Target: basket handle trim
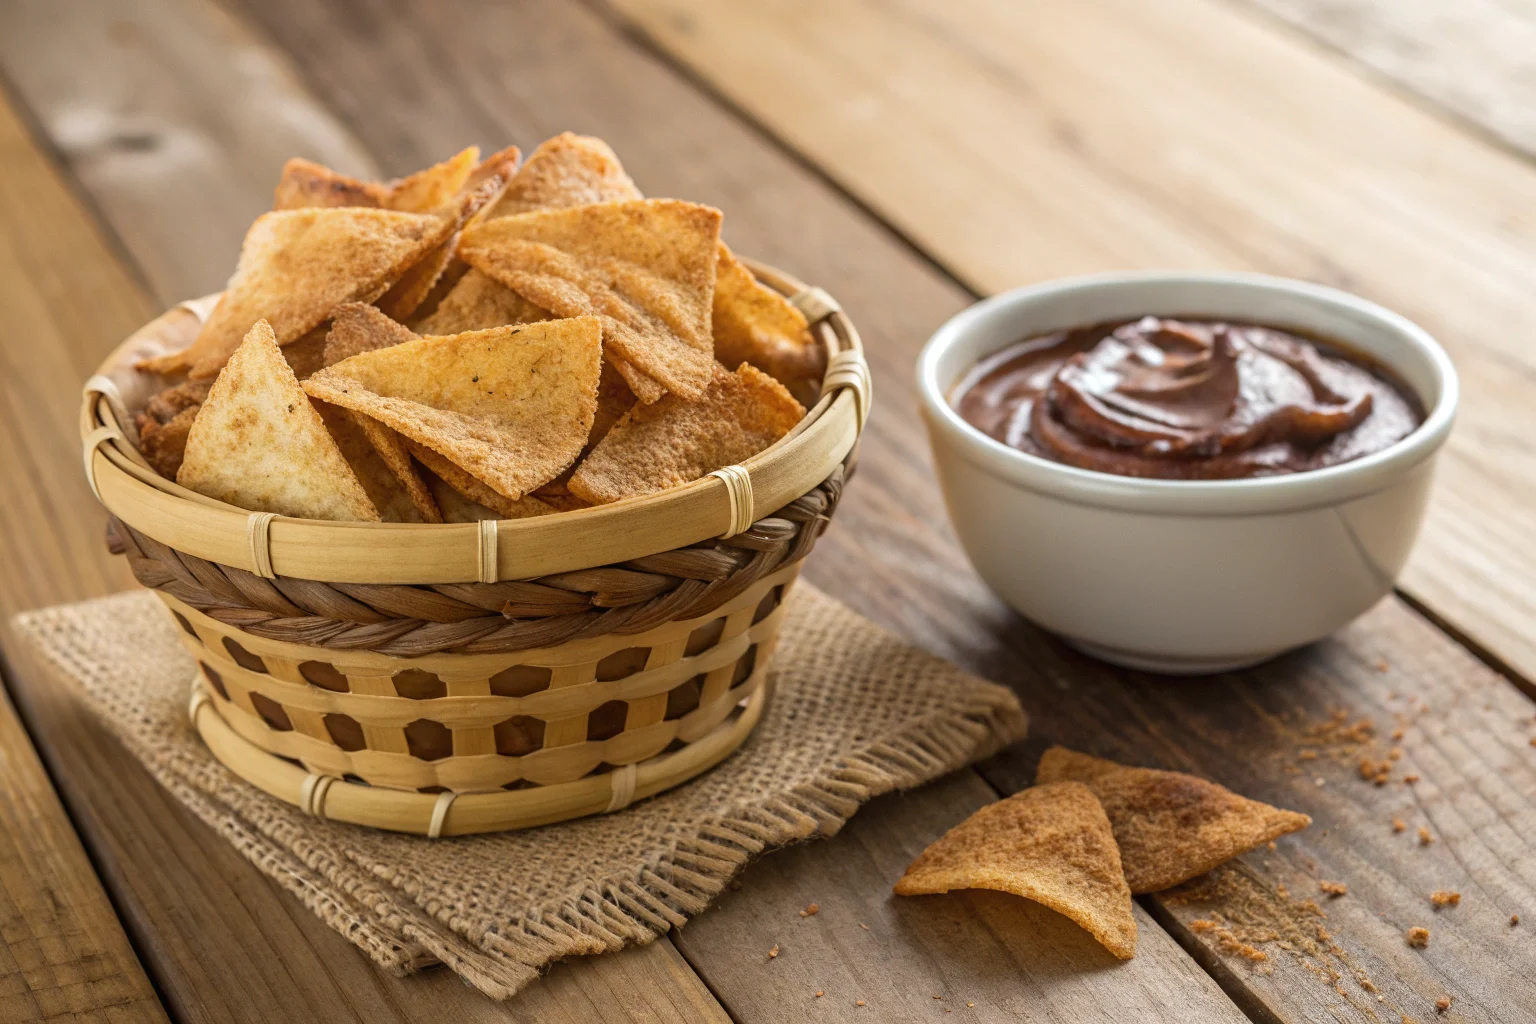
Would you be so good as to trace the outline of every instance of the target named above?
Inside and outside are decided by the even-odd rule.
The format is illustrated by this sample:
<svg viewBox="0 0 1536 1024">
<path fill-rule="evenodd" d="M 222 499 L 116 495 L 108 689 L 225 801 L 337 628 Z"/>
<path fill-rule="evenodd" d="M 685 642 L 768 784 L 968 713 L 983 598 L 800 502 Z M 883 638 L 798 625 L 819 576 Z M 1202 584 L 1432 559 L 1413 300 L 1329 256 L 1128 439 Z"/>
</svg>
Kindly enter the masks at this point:
<svg viewBox="0 0 1536 1024">
<path fill-rule="evenodd" d="M 636 789 L 637 767 L 633 762 L 617 768 L 610 773 L 611 783 L 611 795 L 609 803 L 603 813 L 610 813 L 624 809 L 633 801 Z"/>
<path fill-rule="evenodd" d="M 192 679 L 188 710 L 189 721 L 194 729 L 197 725 L 198 712 L 205 706 L 211 705 L 211 699 L 206 691 L 201 685 L 201 672 L 195 672 Z"/>
<path fill-rule="evenodd" d="M 457 797 L 458 793 L 451 791 L 444 791 L 438 795 L 433 807 L 426 834 L 428 838 L 435 839 L 440 838 L 450 808 Z"/>
<path fill-rule="evenodd" d="M 498 520 L 480 520 L 478 535 L 478 581 L 484 583 L 493 583 L 499 580 L 498 542 L 499 531 Z"/>
<path fill-rule="evenodd" d="M 277 579 L 272 565 L 270 541 L 270 524 L 278 516 L 269 512 L 258 512 L 249 514 L 247 521 L 247 538 L 254 574 L 269 579 Z"/>
<path fill-rule="evenodd" d="M 809 323 L 814 324 L 836 313 L 842 313 L 842 307 L 832 296 L 819 286 L 809 286 L 789 297 L 790 304 L 804 315 Z"/>
<path fill-rule="evenodd" d="M 300 791 L 300 809 L 306 814 L 325 821 L 324 806 L 328 790 L 339 779 L 335 776 L 311 772 L 307 774 Z"/>
<path fill-rule="evenodd" d="M 738 464 L 713 471 L 708 475 L 719 479 L 724 483 L 729 504 L 729 527 L 719 538 L 725 539 L 750 530 L 754 522 L 754 497 L 750 472 L 744 467 Z"/>
<path fill-rule="evenodd" d="M 99 426 L 87 433 L 83 441 L 83 455 L 85 471 L 89 485 L 98 502 L 102 500 L 96 477 L 94 458 L 97 449 L 103 442 L 125 440 L 124 435 L 114 425 Z"/>
<path fill-rule="evenodd" d="M 861 351 L 854 349 L 845 349 L 833 355 L 829 360 L 828 369 L 823 381 L 823 388 L 828 391 L 844 388 L 851 389 L 854 399 L 858 426 L 861 433 L 867 421 L 870 408 L 871 376 L 867 363 Z"/>
</svg>

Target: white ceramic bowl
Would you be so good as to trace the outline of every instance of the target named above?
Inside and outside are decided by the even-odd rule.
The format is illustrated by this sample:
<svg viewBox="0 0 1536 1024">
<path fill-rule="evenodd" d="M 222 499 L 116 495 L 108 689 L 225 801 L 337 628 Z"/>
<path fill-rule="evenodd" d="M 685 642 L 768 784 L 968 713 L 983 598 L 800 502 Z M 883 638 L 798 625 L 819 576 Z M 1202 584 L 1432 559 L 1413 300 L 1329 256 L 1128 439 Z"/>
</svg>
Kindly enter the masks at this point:
<svg viewBox="0 0 1536 1024">
<path fill-rule="evenodd" d="M 1436 453 L 1449 434 L 1459 394 L 1456 375 L 1446 353 L 1426 332 L 1394 312 L 1338 290 L 1281 278 L 1231 273 L 1117 273 L 1060 280 L 1007 292 L 977 304 L 948 321 L 929 340 L 917 364 L 917 382 L 939 477 L 954 528 L 982 579 L 1021 614 L 1098 657 L 1123 665 L 1169 673 L 1205 673 L 1251 664 L 1324 637 L 1358 616 L 1389 592 L 1409 556 L 1426 507 Z M 1079 469 L 1013 450 L 965 423 L 948 402 L 952 388 L 978 360 L 1030 335 L 1146 314 L 1221 319 L 1294 329 L 1343 343 L 1388 366 L 1421 399 L 1428 419 L 1406 439 L 1365 458 L 1320 470 L 1281 476 L 1209 482 L 1137 479 Z"/>
</svg>

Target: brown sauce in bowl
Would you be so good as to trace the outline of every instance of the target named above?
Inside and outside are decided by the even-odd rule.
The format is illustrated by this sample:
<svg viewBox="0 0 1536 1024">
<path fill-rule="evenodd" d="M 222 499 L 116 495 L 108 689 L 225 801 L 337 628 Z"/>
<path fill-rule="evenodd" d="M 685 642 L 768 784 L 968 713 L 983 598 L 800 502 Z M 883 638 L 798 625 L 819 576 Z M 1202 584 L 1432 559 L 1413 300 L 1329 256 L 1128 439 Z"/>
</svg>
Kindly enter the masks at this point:
<svg viewBox="0 0 1536 1024">
<path fill-rule="evenodd" d="M 1425 418 L 1420 402 L 1382 369 L 1338 346 L 1280 329 L 1256 325 L 1148 316 L 1137 320 L 1099 324 L 1027 338 L 979 362 L 955 388 L 950 401 L 962 418 L 994 439 L 1029 454 L 1081 468 L 1123 476 L 1192 480 L 1229 479 L 1304 472 L 1344 463 L 1384 449 L 1410 434 Z"/>
</svg>

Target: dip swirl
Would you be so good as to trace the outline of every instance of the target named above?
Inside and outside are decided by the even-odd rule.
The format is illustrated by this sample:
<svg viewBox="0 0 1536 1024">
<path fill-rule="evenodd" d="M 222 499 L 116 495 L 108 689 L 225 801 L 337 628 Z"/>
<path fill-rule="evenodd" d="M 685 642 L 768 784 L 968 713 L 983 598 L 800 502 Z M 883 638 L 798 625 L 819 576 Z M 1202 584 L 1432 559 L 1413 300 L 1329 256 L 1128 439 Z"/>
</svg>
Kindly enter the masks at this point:
<svg viewBox="0 0 1536 1024">
<path fill-rule="evenodd" d="M 1295 334 L 1264 326 L 1147 317 L 1135 321 L 1102 324 L 1026 339 L 979 363 L 957 387 L 951 402 L 964 419 L 993 438 L 1025 452 L 1081 468 L 1125 476 L 1174 479 L 1226 479 L 1301 472 L 1338 464 L 1384 449 L 1412 432 L 1424 419 L 1419 405 L 1406 391 L 1369 366 Z"/>
</svg>

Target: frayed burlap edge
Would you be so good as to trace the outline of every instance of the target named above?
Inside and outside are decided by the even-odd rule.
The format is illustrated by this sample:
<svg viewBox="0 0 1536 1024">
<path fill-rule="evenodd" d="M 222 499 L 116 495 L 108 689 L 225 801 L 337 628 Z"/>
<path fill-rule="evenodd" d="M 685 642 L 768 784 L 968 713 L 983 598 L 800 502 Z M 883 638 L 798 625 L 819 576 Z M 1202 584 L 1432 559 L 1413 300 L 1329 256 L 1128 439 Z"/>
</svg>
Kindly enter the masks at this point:
<svg viewBox="0 0 1536 1024">
<path fill-rule="evenodd" d="M 551 963 L 568 957 L 616 951 L 630 944 L 646 944 L 703 911 L 755 854 L 792 842 L 836 834 L 862 803 L 889 792 L 916 787 L 991 754 L 1024 736 L 1028 723 L 1013 694 L 1001 687 L 990 686 L 964 707 L 918 719 L 894 736 L 842 757 L 821 778 L 762 803 L 745 800 L 691 831 L 634 873 L 603 880 L 579 895 L 540 906 L 516 922 L 516 931 L 473 930 L 457 918 L 452 907 L 427 905 L 409 883 L 398 887 L 444 930 L 428 927 L 425 919 L 388 912 L 390 895 L 369 883 L 367 874 L 310 842 L 284 819 L 219 806 L 225 802 L 186 780 L 150 750 L 132 750 L 158 781 L 245 857 L 386 969 L 401 976 L 441 962 L 491 998 L 508 999 L 537 979 Z M 55 677 L 74 687 L 69 665 L 26 629 L 13 630 Z M 220 766 L 230 787 L 246 785 Z M 316 885 L 316 874 L 338 892 Z M 113 729 L 127 747 L 139 746 Z"/>
</svg>

